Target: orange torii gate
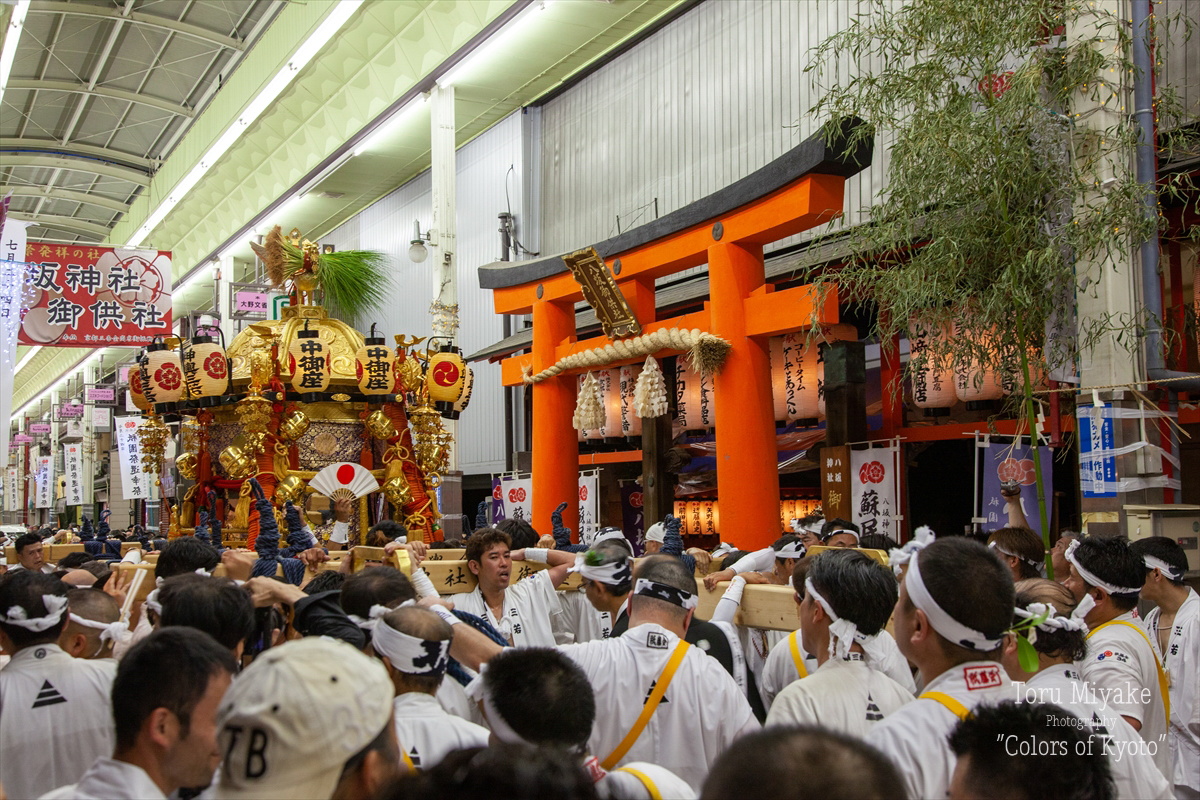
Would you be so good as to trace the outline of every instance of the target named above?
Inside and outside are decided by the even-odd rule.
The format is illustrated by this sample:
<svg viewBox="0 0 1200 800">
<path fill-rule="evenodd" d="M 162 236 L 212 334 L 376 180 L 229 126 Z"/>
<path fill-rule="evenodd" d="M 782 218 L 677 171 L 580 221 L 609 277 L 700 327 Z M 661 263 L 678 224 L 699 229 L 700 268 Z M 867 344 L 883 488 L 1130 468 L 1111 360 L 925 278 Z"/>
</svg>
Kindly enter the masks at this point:
<svg viewBox="0 0 1200 800">
<path fill-rule="evenodd" d="M 732 343 L 732 348 L 714 382 L 715 435 L 722 538 L 747 549 L 766 546 L 780 535 L 779 488 L 768 337 L 838 322 L 837 296 L 833 293 L 819 301 L 808 285 L 779 291 L 765 282 L 763 246 L 832 220 L 842 211 L 845 180 L 869 165 L 874 142 L 867 136 L 848 154 L 843 139 L 859 120 L 846 120 L 831 144 L 819 133 L 748 177 L 670 214 L 594 246 L 603 259 L 645 333 L 676 327 L 710 332 Z M 533 314 L 532 352 L 503 360 L 503 385 L 520 386 L 527 367 L 536 375 L 567 356 L 610 343 L 604 335 L 577 341 L 574 303 L 583 300 L 582 290 L 560 255 L 535 261 L 495 263 L 479 268 L 480 287 L 493 290 L 497 314 Z M 532 477 L 534 489 L 533 520 L 545 524 L 560 501 L 569 502 L 563 519 L 578 519 L 578 440 L 572 424 L 578 374 L 587 370 L 575 368 L 533 385 Z M 656 318 L 655 279 L 708 263 L 710 298 L 701 311 L 662 320 Z M 605 368 L 644 361 L 644 356 L 605 364 Z M 664 349 L 655 358 L 676 352 Z"/>
</svg>

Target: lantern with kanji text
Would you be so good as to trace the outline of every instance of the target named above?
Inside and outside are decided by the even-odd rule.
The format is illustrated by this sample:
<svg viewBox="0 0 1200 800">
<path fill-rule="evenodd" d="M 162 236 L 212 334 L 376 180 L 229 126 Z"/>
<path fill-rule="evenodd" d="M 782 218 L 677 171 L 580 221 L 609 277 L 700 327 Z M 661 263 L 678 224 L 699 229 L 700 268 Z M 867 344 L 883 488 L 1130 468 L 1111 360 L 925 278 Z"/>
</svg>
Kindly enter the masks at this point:
<svg viewBox="0 0 1200 800">
<path fill-rule="evenodd" d="M 289 348 L 289 366 L 292 372 L 291 383 L 293 389 L 307 402 L 316 400 L 329 386 L 331 375 L 328 350 L 325 344 L 320 340 L 318 331 L 310 328 L 306 318 L 304 328 L 298 331 Z"/>
<path fill-rule="evenodd" d="M 147 346 L 140 363 L 142 391 L 156 413 L 170 413 L 176 411 L 178 402 L 184 392 L 184 377 L 178 353 L 158 336 Z"/>
<path fill-rule="evenodd" d="M 396 385 L 396 377 L 394 367 L 395 352 L 385 343 L 385 338 L 375 335 L 373 323 L 370 336 L 364 338 L 364 345 L 356 352 L 356 372 L 359 389 L 364 395 L 375 396 L 394 394 Z"/>
<path fill-rule="evenodd" d="M 181 359 L 189 400 L 199 407 L 210 407 L 218 404 L 222 396 L 228 393 L 230 372 L 228 359 L 222 342 L 216 341 L 211 335 L 198 333 L 191 338 L 190 345 L 182 348 Z M 218 334 L 223 340 L 223 335 L 218 330 Z"/>
</svg>

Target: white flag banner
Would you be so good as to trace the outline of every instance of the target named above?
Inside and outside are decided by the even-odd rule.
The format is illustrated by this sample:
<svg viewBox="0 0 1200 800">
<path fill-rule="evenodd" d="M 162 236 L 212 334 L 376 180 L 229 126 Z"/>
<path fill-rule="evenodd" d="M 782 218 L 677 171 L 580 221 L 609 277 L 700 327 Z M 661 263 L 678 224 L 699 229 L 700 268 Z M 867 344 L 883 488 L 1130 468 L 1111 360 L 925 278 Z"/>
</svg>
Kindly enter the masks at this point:
<svg viewBox="0 0 1200 800">
<path fill-rule="evenodd" d="M 10 432 L 8 423 L 12 415 L 12 400 L 15 375 L 17 334 L 21 323 L 22 304 L 25 282 L 25 266 L 27 242 L 26 227 L 31 223 L 7 217 L 0 233 L 0 418 L 4 423 L 0 428 L 0 467 L 8 466 Z"/>
<path fill-rule="evenodd" d="M 541 533 L 551 533 L 551 520 L 532 520 L 533 478 L 502 477 L 493 493 L 493 524 L 502 519 L 522 519 L 528 521 Z M 590 536 L 598 530 L 598 473 L 578 476 L 579 508 L 578 533 Z M 571 527 L 570 520 L 563 520 L 566 526 Z"/>
<path fill-rule="evenodd" d="M 65 502 L 67 506 L 83 505 L 83 445 L 78 443 L 64 445 Z"/>
<path fill-rule="evenodd" d="M 10 511 L 17 511 L 21 510 L 21 484 L 20 471 L 19 467 L 11 466 L 6 469 L 6 478 L 4 490 L 5 502 L 5 510 Z"/>
<path fill-rule="evenodd" d="M 143 422 L 140 417 L 120 417 L 115 420 L 116 436 L 121 472 L 123 500 L 140 500 L 151 499 L 151 474 L 142 471 L 142 457 L 138 432 Z"/>
<path fill-rule="evenodd" d="M 852 521 L 859 526 L 861 535 L 884 534 L 898 541 L 900 514 L 899 504 L 898 467 L 899 450 L 894 444 L 886 447 L 873 447 L 868 449 L 851 451 Z"/>
<path fill-rule="evenodd" d="M 52 456 L 38 456 L 35 461 L 36 465 L 35 473 L 36 497 L 35 508 L 52 508 L 54 504 L 54 461 Z"/>
</svg>

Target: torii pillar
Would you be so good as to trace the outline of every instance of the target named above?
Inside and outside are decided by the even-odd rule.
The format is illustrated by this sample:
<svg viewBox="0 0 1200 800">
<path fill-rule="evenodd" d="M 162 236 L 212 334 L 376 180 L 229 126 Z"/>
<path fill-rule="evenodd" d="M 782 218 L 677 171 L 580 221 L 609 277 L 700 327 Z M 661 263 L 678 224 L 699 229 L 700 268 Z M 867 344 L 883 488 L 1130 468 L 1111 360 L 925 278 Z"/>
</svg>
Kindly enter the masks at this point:
<svg viewBox="0 0 1200 800">
<path fill-rule="evenodd" d="M 550 533 L 548 525 L 552 513 L 562 501 L 569 504 L 563 513 L 564 525 L 572 530 L 574 537 L 578 536 L 579 503 L 578 488 L 578 439 L 572 423 L 577 393 L 577 375 L 564 373 L 534 384 L 532 388 L 533 421 L 532 432 L 533 518 L 530 522 L 542 533 Z M 535 374 L 554 365 L 558 344 L 575 340 L 575 312 L 573 300 L 539 300 L 532 305 L 533 328 L 532 365 Z"/>
</svg>

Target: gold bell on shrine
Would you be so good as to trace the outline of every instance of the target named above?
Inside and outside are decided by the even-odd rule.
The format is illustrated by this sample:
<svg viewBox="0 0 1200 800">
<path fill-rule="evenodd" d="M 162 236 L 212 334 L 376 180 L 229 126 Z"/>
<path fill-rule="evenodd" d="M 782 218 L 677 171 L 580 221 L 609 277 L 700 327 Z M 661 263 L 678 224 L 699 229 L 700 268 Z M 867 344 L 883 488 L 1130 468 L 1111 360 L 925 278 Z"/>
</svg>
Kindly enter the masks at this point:
<svg viewBox="0 0 1200 800">
<path fill-rule="evenodd" d="M 182 454 L 176 458 L 175 463 L 176 468 L 184 479 L 191 481 L 195 480 L 198 467 L 198 459 L 194 453 L 189 452 Z"/>
<path fill-rule="evenodd" d="M 406 480 L 403 476 L 396 476 L 386 481 L 382 487 L 385 496 L 389 503 L 399 509 L 412 501 L 412 496 L 411 491 Z"/>
<path fill-rule="evenodd" d="M 281 423 L 279 430 L 279 434 L 281 438 L 291 441 L 297 441 L 308 429 L 310 421 L 307 415 L 301 411 L 295 411 Z"/>
<path fill-rule="evenodd" d="M 280 482 L 275 491 L 275 497 L 281 505 L 290 502 L 298 506 L 303 502 L 307 490 L 307 486 L 302 479 L 295 475 L 289 475 Z"/>
<path fill-rule="evenodd" d="M 367 429 L 374 438 L 386 441 L 396 435 L 396 430 L 390 418 L 381 410 L 377 410 L 370 415 L 366 422 Z"/>
<path fill-rule="evenodd" d="M 229 478 L 235 480 L 240 480 L 248 478 L 255 474 L 256 464 L 239 446 L 235 444 L 227 447 L 222 451 L 219 457 L 219 462 Z"/>
</svg>

